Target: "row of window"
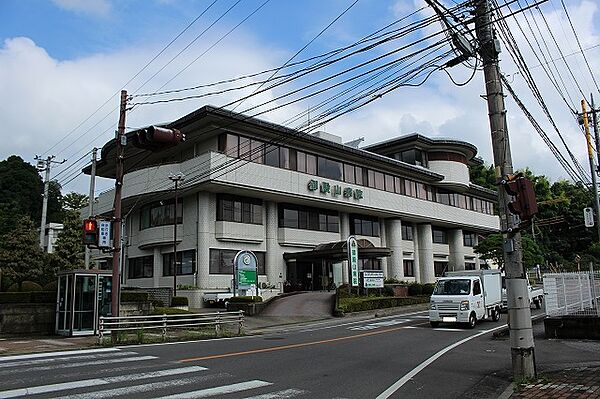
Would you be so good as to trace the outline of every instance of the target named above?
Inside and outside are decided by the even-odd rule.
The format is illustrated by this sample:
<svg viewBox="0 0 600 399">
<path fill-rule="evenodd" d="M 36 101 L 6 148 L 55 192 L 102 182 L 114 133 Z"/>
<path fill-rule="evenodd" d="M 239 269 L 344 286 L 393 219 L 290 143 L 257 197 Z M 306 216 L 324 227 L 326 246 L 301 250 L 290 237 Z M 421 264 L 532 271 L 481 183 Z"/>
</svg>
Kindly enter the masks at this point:
<svg viewBox="0 0 600 399">
<path fill-rule="evenodd" d="M 307 207 L 291 204 L 280 204 L 278 208 L 279 216 L 279 227 L 331 232 L 339 233 L 339 216 L 337 212 L 333 211 Z"/>
<path fill-rule="evenodd" d="M 448 235 L 446 230 L 438 228 L 432 228 L 432 239 L 433 243 L 448 244 Z M 467 247 L 474 247 L 477 243 L 476 233 L 463 231 L 463 245 Z"/>
<path fill-rule="evenodd" d="M 166 200 L 156 202 L 142 206 L 140 210 L 140 231 L 147 228 L 173 224 L 175 215 L 174 199 Z M 183 217 L 183 203 L 181 199 L 179 199 L 177 205 L 177 222 L 178 224 L 182 223 Z"/>
<path fill-rule="evenodd" d="M 492 202 L 438 188 L 422 183 L 355 165 L 308 153 L 287 147 L 272 145 L 259 140 L 229 133 L 224 133 L 219 136 L 219 150 L 229 156 L 267 165 L 296 171 L 325 178 L 373 188 L 399 194 L 436 202 L 488 214 L 494 214 Z M 424 163 L 423 158 L 414 151 L 402 152 L 401 159 L 417 165 Z"/>
<path fill-rule="evenodd" d="M 132 279 L 139 278 L 152 278 L 154 275 L 154 258 L 152 254 L 147 256 L 137 257 L 128 259 L 128 278 Z M 178 251 L 177 254 L 176 263 L 177 275 L 193 275 L 196 271 L 196 250 L 186 250 L 184 251 Z M 163 276 L 173 276 L 173 253 L 163 254 Z"/>
<path fill-rule="evenodd" d="M 263 210 L 262 200 L 258 199 L 227 195 L 217 195 L 217 220 L 222 221 L 255 224 L 263 224 L 262 214 Z"/>
</svg>

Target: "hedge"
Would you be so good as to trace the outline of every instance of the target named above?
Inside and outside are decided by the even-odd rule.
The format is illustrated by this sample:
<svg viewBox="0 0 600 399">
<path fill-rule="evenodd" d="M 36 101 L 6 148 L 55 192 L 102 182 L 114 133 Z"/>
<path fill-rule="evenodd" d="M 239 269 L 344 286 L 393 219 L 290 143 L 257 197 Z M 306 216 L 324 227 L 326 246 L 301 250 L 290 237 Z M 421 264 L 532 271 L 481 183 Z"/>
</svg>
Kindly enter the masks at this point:
<svg viewBox="0 0 600 399">
<path fill-rule="evenodd" d="M 174 296 L 171 301 L 171 305 L 172 307 L 179 306 L 188 306 L 188 297 Z"/>
<path fill-rule="evenodd" d="M 176 308 L 164 307 L 158 307 L 154 309 L 154 311 L 150 314 L 153 315 L 161 315 L 166 314 L 164 315 L 175 314 L 188 314 L 192 312 Z"/>
<path fill-rule="evenodd" d="M 121 302 L 147 302 L 148 300 L 148 293 L 143 291 L 122 291 L 121 294 Z"/>
<path fill-rule="evenodd" d="M 4 292 L 0 293 L 0 303 L 8 304 L 9 303 L 56 303 L 56 292 L 48 291 L 37 291 L 35 292 Z"/>
<path fill-rule="evenodd" d="M 263 300 L 261 296 L 236 296 L 238 297 L 233 297 L 228 299 L 227 301 L 231 303 L 237 302 L 240 303 L 262 302 Z"/>
<path fill-rule="evenodd" d="M 406 298 L 396 297 L 372 297 L 362 298 L 358 297 L 356 298 L 346 298 L 340 299 L 339 306 L 339 310 L 346 312 L 354 312 L 370 310 L 393 307 L 425 303 L 429 302 L 429 297 L 410 297 Z"/>
<path fill-rule="evenodd" d="M 43 289 L 41 285 L 35 282 L 29 281 L 23 281 L 21 285 L 21 289 L 19 291 L 19 287 L 18 283 L 15 283 L 10 286 L 7 291 L 10 292 L 25 292 L 42 291 Z"/>
</svg>

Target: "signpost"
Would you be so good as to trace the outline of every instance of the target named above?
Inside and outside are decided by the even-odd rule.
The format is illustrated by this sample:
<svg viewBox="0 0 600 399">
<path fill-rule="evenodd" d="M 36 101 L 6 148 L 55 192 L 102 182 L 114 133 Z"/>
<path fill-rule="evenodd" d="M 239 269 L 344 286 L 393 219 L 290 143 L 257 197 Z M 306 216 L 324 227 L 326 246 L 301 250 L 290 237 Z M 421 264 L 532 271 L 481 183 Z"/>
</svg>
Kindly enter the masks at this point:
<svg viewBox="0 0 600 399">
<path fill-rule="evenodd" d="M 383 271 L 373 271 L 362 271 L 363 284 L 363 288 L 367 289 L 370 288 L 384 288 L 384 275 Z"/>
<path fill-rule="evenodd" d="M 594 225 L 594 215 L 593 208 L 589 207 L 585 207 L 587 208 L 584 208 L 584 215 L 585 227 L 593 227 Z"/>
<path fill-rule="evenodd" d="M 258 285 L 258 275 L 257 271 L 258 267 L 258 260 L 256 256 L 252 251 L 242 250 L 237 253 L 234 259 L 234 296 L 254 296 L 258 295 L 257 289 Z"/>
<path fill-rule="evenodd" d="M 98 240 L 98 247 L 103 248 L 107 248 L 111 247 L 111 221 L 106 221 L 102 220 L 98 222 L 99 237 Z"/>
<path fill-rule="evenodd" d="M 358 257 L 358 247 L 356 238 L 353 236 L 349 236 L 347 240 L 348 260 L 349 267 L 350 271 L 350 279 L 352 287 L 359 287 Z"/>
</svg>

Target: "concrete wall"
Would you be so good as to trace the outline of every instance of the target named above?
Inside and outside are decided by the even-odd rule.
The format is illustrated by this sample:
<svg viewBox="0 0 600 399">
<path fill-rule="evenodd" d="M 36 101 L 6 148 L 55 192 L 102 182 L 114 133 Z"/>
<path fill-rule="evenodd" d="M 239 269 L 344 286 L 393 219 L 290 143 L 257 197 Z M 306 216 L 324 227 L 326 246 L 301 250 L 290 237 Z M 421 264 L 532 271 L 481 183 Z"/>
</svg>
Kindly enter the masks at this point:
<svg viewBox="0 0 600 399">
<path fill-rule="evenodd" d="M 55 329 L 56 303 L 44 304 L 13 304 L 9 303 L 0 305 L 0 333 L 5 334 L 54 334 Z"/>
</svg>

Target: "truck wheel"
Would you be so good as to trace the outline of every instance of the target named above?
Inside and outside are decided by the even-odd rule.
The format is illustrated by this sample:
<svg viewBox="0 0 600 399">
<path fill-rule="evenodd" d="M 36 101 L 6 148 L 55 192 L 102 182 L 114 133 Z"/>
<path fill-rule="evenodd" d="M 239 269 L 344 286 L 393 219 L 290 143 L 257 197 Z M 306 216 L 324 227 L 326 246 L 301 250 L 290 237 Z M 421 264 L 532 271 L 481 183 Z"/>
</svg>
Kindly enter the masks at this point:
<svg viewBox="0 0 600 399">
<path fill-rule="evenodd" d="M 495 322 L 499 321 L 501 316 L 500 313 L 500 309 L 497 307 L 492 310 L 492 320 Z"/>
<path fill-rule="evenodd" d="M 534 300 L 534 304 L 536 308 L 537 309 L 541 309 L 541 299 L 538 298 Z"/>
<path fill-rule="evenodd" d="M 476 320 L 476 315 L 473 313 L 471 313 L 470 317 L 469 315 L 468 327 L 469 329 L 473 329 L 475 327 L 477 319 Z"/>
<path fill-rule="evenodd" d="M 434 321 L 430 321 L 430 326 L 433 328 L 437 328 L 439 326 L 440 322 Z"/>
</svg>

